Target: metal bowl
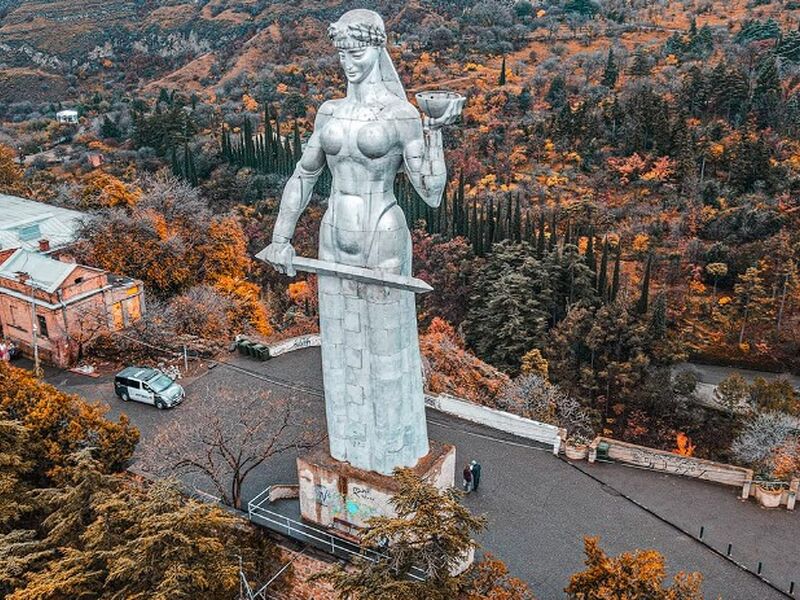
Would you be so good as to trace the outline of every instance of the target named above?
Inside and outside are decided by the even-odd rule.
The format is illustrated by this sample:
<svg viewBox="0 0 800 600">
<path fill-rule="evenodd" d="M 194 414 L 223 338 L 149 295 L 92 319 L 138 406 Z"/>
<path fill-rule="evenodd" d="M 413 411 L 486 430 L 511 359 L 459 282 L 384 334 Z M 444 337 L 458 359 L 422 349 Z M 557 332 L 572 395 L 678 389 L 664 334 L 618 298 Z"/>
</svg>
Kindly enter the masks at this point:
<svg viewBox="0 0 800 600">
<path fill-rule="evenodd" d="M 415 96 L 420 109 L 428 116 L 435 119 L 443 116 L 449 106 L 455 101 L 463 97 L 459 94 L 454 92 L 444 91 L 426 91 L 415 94 Z"/>
</svg>

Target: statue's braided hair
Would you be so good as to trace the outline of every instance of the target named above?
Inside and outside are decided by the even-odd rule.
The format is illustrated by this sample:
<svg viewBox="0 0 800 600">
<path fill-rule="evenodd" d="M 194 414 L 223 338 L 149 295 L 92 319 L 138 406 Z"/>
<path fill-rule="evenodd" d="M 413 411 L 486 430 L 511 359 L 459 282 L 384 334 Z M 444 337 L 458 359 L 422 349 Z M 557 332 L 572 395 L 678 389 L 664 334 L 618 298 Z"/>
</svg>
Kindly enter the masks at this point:
<svg viewBox="0 0 800 600">
<path fill-rule="evenodd" d="M 353 21 L 342 18 L 336 23 L 331 24 L 328 30 L 328 34 L 336 47 L 340 49 L 348 49 L 368 47 L 370 46 L 379 47 L 385 45 L 387 38 L 384 27 L 382 22 L 369 22 L 369 20 Z"/>
</svg>

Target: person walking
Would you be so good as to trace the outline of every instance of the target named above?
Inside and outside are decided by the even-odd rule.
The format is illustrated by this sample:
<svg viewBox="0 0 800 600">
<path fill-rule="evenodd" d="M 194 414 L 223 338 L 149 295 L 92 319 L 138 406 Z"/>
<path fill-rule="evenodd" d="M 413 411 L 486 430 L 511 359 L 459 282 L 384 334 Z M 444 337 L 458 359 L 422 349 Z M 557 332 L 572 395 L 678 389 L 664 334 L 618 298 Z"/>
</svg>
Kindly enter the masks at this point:
<svg viewBox="0 0 800 600">
<path fill-rule="evenodd" d="M 466 493 L 469 493 L 471 490 L 473 479 L 471 465 L 467 464 L 463 471 L 463 488 Z"/>
<path fill-rule="evenodd" d="M 470 468 L 472 479 L 472 488 L 475 492 L 478 490 L 481 474 L 481 465 L 476 460 L 472 460 L 471 463 Z"/>
</svg>

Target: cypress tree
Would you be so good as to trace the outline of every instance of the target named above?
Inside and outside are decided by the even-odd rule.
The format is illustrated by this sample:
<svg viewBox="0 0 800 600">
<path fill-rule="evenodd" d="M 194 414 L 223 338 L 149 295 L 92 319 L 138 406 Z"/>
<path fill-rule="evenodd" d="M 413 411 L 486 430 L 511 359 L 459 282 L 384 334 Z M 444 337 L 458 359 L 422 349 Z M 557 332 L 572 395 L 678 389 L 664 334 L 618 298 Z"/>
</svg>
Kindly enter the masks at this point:
<svg viewBox="0 0 800 600">
<path fill-rule="evenodd" d="M 615 259 L 611 290 L 611 296 L 610 300 L 613 302 L 616 301 L 619 289 L 620 281 L 621 257 L 621 246 L 622 245 L 618 244 Z"/>
<path fill-rule="evenodd" d="M 598 295 L 604 302 L 607 298 L 607 277 L 608 255 L 608 243 L 607 238 L 604 238 L 601 259 L 600 267 L 597 280 L 597 291 Z"/>
<path fill-rule="evenodd" d="M 188 142 L 184 142 L 183 151 L 183 166 L 182 173 L 183 179 L 189 181 L 190 173 L 190 154 L 188 144 Z"/>
<path fill-rule="evenodd" d="M 295 163 L 299 162 L 302 154 L 302 150 L 301 139 L 298 121 L 295 118 L 293 129 L 293 158 Z"/>
<path fill-rule="evenodd" d="M 173 145 L 171 148 L 171 169 L 174 176 L 178 177 L 182 176 L 180 165 L 177 158 L 176 147 Z"/>
<path fill-rule="evenodd" d="M 188 180 L 193 187 L 197 187 L 199 183 L 196 172 L 195 165 L 194 157 L 192 153 L 189 153 L 189 165 Z"/>
<path fill-rule="evenodd" d="M 653 341 L 662 340 L 667 332 L 667 312 L 666 297 L 664 293 L 659 293 L 655 299 L 649 325 L 649 333 Z"/>
<path fill-rule="evenodd" d="M 644 277 L 643 275 L 641 290 L 639 299 L 637 303 L 636 309 L 639 314 L 644 314 L 647 312 L 649 304 L 649 291 L 652 262 L 652 254 L 649 253 L 645 268 Z"/>
<path fill-rule="evenodd" d="M 596 284 L 597 264 L 594 249 L 594 239 L 595 235 L 594 228 L 591 226 L 587 240 L 587 246 L 585 256 L 586 264 L 592 270 L 595 286 Z"/>
<path fill-rule="evenodd" d="M 267 172 L 273 172 L 274 168 L 274 135 L 272 127 L 269 104 L 265 104 L 265 168 Z"/>
<path fill-rule="evenodd" d="M 468 214 L 465 205 L 465 183 L 463 169 L 459 174 L 458 188 L 457 193 L 457 200 L 459 207 L 459 213 L 461 218 L 459 224 L 459 234 L 467 238 L 468 230 L 468 222 L 467 224 Z"/>
<path fill-rule="evenodd" d="M 538 234 L 537 243 L 537 258 L 541 260 L 543 258 L 545 251 L 545 218 L 544 213 L 542 210 L 540 213 Z"/>
<path fill-rule="evenodd" d="M 524 228 L 524 241 L 531 243 L 532 239 L 532 224 L 530 218 L 530 210 L 526 209 L 525 213 Z"/>
<path fill-rule="evenodd" d="M 488 247 L 490 250 L 492 246 L 496 241 L 496 237 L 494 211 L 494 202 L 493 195 L 489 195 L 489 201 L 487 215 L 488 224 L 487 225 L 487 231 Z"/>
<path fill-rule="evenodd" d="M 499 79 L 499 86 L 503 86 L 507 83 L 506 65 L 506 58 L 505 53 L 502 57 L 501 69 Z"/>
<path fill-rule="evenodd" d="M 477 250 L 478 244 L 479 230 L 478 223 L 477 200 L 472 202 L 472 220 L 471 225 L 470 238 L 473 243 L 473 249 Z"/>
<path fill-rule="evenodd" d="M 485 220 L 485 204 L 481 203 L 479 222 L 480 224 L 478 233 L 477 237 L 478 243 L 478 256 L 484 256 L 486 251 L 485 240 L 486 233 Z"/>
<path fill-rule="evenodd" d="M 447 236 L 448 230 L 448 215 L 447 213 L 448 209 L 447 186 L 446 184 L 443 191 L 442 200 L 439 210 L 439 216 L 437 224 L 437 231 L 440 235 Z"/>
<path fill-rule="evenodd" d="M 521 219 L 521 215 L 520 196 L 521 195 L 517 194 L 515 199 L 514 220 L 514 227 L 515 239 L 517 243 L 521 242 L 523 238 L 522 224 Z"/>
</svg>

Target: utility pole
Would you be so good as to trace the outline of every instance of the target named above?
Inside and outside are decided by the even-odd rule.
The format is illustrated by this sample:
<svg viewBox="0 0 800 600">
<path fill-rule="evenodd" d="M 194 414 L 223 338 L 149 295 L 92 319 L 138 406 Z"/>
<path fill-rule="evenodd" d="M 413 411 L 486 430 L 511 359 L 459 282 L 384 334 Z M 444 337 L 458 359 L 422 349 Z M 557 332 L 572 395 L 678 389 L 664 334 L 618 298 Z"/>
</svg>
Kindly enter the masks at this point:
<svg viewBox="0 0 800 600">
<path fill-rule="evenodd" d="M 38 378 L 41 374 L 38 347 L 38 326 L 36 314 L 35 295 L 35 288 L 33 283 L 29 274 L 24 272 L 18 272 L 17 277 L 23 285 L 27 284 L 30 289 L 31 323 L 31 338 L 34 360 L 34 373 Z"/>
</svg>

